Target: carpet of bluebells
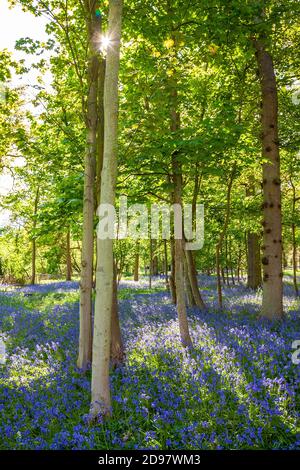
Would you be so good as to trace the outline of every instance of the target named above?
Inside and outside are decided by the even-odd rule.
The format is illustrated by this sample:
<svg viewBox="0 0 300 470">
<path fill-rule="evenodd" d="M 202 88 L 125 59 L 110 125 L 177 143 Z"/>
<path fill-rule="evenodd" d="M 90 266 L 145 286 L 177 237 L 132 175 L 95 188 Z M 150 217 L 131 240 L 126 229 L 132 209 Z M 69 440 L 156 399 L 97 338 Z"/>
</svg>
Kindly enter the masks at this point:
<svg viewBox="0 0 300 470">
<path fill-rule="evenodd" d="M 262 293 L 250 291 L 242 284 L 224 288 L 225 307 L 223 312 L 217 310 L 215 278 L 201 276 L 199 283 L 209 309 L 205 312 L 189 309 L 189 318 L 194 347 L 192 351 L 182 347 L 179 338 L 176 311 L 163 287 L 163 281 L 158 279 L 150 293 L 145 282 L 124 281 L 120 286 L 120 317 L 127 355 L 126 365 L 112 372 L 113 417 L 110 421 L 100 422 L 93 426 L 87 424 L 90 394 L 90 372 L 84 377 L 76 367 L 79 319 L 78 284 L 70 282 L 61 282 L 16 288 L 2 286 L 0 290 L 0 335 L 5 342 L 7 350 L 7 363 L 0 366 L 0 449 L 260 449 L 300 449 L 300 405 L 299 392 L 300 366 L 292 363 L 292 342 L 300 338 L 300 324 L 299 301 L 295 300 L 292 286 L 286 281 L 284 301 L 287 319 L 282 323 L 272 323 L 258 317 Z"/>
</svg>

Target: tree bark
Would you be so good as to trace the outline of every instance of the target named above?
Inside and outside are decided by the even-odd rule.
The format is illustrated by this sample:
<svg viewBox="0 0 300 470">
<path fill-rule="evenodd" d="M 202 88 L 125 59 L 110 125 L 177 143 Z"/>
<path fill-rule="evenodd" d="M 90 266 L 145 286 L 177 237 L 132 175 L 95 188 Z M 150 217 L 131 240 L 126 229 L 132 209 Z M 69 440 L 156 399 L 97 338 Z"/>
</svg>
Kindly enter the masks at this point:
<svg viewBox="0 0 300 470">
<path fill-rule="evenodd" d="M 299 295 L 299 290 L 297 280 L 297 254 L 296 233 L 296 225 L 294 221 L 294 220 L 296 213 L 296 203 L 299 199 L 300 198 L 296 198 L 296 188 L 292 180 L 292 178 L 290 178 L 290 180 L 293 192 L 292 209 L 292 227 L 291 225 L 292 233 L 292 252 L 293 274 L 293 283 L 296 297 L 300 296 Z"/>
<path fill-rule="evenodd" d="M 226 285 L 229 286 L 229 275 L 228 258 L 228 242 L 227 235 L 225 235 L 225 263 L 226 281 Z"/>
<path fill-rule="evenodd" d="M 247 287 L 252 289 L 256 289 L 262 285 L 261 265 L 260 246 L 260 236 L 256 233 L 252 231 L 248 231 L 246 235 L 247 261 Z M 253 175 L 249 179 L 249 184 L 246 190 L 246 197 L 253 197 L 255 194 L 255 183 Z"/>
<path fill-rule="evenodd" d="M 187 263 L 187 270 L 191 288 L 195 305 L 200 309 L 205 311 L 206 307 L 201 296 L 197 280 L 197 274 L 195 266 L 194 258 L 192 252 L 189 250 L 185 250 L 185 255 Z"/>
<path fill-rule="evenodd" d="M 33 233 L 32 242 L 32 266 L 31 279 L 31 283 L 33 286 L 36 282 L 36 238 L 35 233 Z M 36 192 L 34 203 L 33 222 L 33 232 L 35 231 L 37 223 L 36 218 L 38 210 L 39 198 L 40 191 L 38 185 Z"/>
<path fill-rule="evenodd" d="M 171 247 L 171 273 L 169 279 L 170 290 L 171 292 L 172 303 L 176 305 L 177 301 L 176 296 L 175 275 L 176 270 L 175 265 L 175 245 L 174 240 L 172 237 L 170 241 Z"/>
<path fill-rule="evenodd" d="M 232 240 L 230 236 L 229 238 L 229 260 L 230 270 L 232 285 L 235 285 L 235 281 L 233 265 L 232 252 Z"/>
<path fill-rule="evenodd" d="M 98 41 L 101 28 L 101 18 L 96 16 L 97 2 L 85 0 L 85 5 L 89 43 L 88 72 L 88 93 L 86 119 L 86 127 L 87 137 L 84 170 L 83 224 L 81 263 L 80 290 L 80 318 L 79 351 L 77 365 L 82 371 L 86 371 L 91 363 L 92 357 L 92 297 L 93 275 L 94 230 L 94 192 L 96 160 L 97 140 L 97 102 L 98 82 L 99 62 Z"/>
<path fill-rule="evenodd" d="M 152 261 L 153 253 L 153 249 L 152 240 L 150 237 L 149 244 L 149 287 L 151 290 L 152 286 L 152 282 L 153 266 Z"/>
<path fill-rule="evenodd" d="M 105 71 L 106 63 L 105 58 L 100 58 L 99 63 L 97 91 L 98 100 L 97 105 L 97 140 L 96 163 L 96 188 L 95 194 L 96 206 L 97 208 L 100 202 L 101 182 L 101 175 L 103 164 L 104 138 L 104 102 L 103 104 L 104 96 L 104 89 Z"/>
<path fill-rule="evenodd" d="M 260 239 L 259 235 L 253 232 L 248 232 L 247 237 L 247 287 L 252 289 L 256 289 L 261 286 L 262 281 L 261 270 L 260 243 Z"/>
<path fill-rule="evenodd" d="M 226 210 L 224 224 L 220 234 L 218 242 L 216 246 L 216 258 L 217 280 L 217 284 L 218 300 L 219 308 L 222 309 L 223 307 L 222 289 L 221 282 L 221 268 L 220 255 L 221 255 L 224 238 L 226 235 L 229 222 L 230 214 L 231 192 L 235 174 L 235 169 L 236 165 L 234 164 L 231 174 L 229 178 L 227 189 L 226 206 Z M 223 271 L 222 274 L 223 277 Z"/>
<path fill-rule="evenodd" d="M 154 276 L 157 276 L 158 274 L 158 262 L 157 249 L 157 245 L 156 240 L 152 240 L 153 246 L 153 257 L 151 258 L 152 260 L 152 272 Z"/>
<path fill-rule="evenodd" d="M 71 281 L 72 277 L 72 267 L 71 248 L 71 244 L 70 229 L 68 226 L 66 237 L 66 281 Z"/>
<path fill-rule="evenodd" d="M 123 342 L 121 332 L 119 318 L 118 310 L 117 287 L 117 277 L 116 266 L 114 262 L 114 268 L 113 291 L 112 305 L 111 326 L 111 361 L 114 368 L 119 366 L 123 364 L 125 359 L 125 354 Z"/>
<path fill-rule="evenodd" d="M 111 415 L 111 401 L 109 379 L 110 347 L 111 343 L 111 321 L 114 277 L 113 242 L 111 238 L 102 239 L 98 237 L 97 242 L 97 254 L 96 289 L 93 352 L 91 398 L 91 404 L 90 415 L 92 420 L 98 415 L 107 416 Z M 101 181 L 101 192 L 100 203 L 115 206 L 115 192 L 117 172 L 118 117 L 118 84 L 120 57 L 120 47 L 122 12 L 122 0 L 109 0 L 108 33 L 110 44 L 107 49 L 104 95 L 104 154 Z"/>
<path fill-rule="evenodd" d="M 192 343 L 189 331 L 185 299 L 184 284 L 183 259 L 184 253 L 182 245 L 182 239 L 175 238 L 174 242 L 175 260 L 175 281 L 176 291 L 177 311 L 179 323 L 179 327 L 182 344 L 185 346 L 192 346 Z M 182 167 L 178 155 L 178 151 L 174 151 L 172 155 L 172 164 L 174 192 L 173 193 L 173 203 L 182 208 Z M 177 110 L 177 92 L 176 87 L 172 87 L 171 92 L 171 132 L 176 132 L 180 127 L 180 116 Z M 174 224 L 179 223 L 179 220 L 174 219 Z"/>
<path fill-rule="evenodd" d="M 136 243 L 135 255 L 134 266 L 134 281 L 137 282 L 139 281 L 139 251 L 140 247 L 139 242 L 138 240 Z"/>
<path fill-rule="evenodd" d="M 168 271 L 168 259 L 167 246 L 167 242 L 168 241 L 164 240 L 164 265 L 165 277 L 165 281 L 166 289 L 169 290 L 169 286 Z"/>
<path fill-rule="evenodd" d="M 263 269 L 263 288 L 262 315 L 270 319 L 281 319 L 283 318 L 282 243 L 281 202 L 279 145 L 278 136 L 278 104 L 276 80 L 272 58 L 269 52 L 266 51 L 265 45 L 263 39 L 253 41 L 255 48 L 261 86 L 262 106 L 262 114 L 261 118 L 262 126 L 262 153 L 267 162 L 263 164 L 263 193 L 264 197 L 263 208 L 263 225 L 264 229 L 263 240 L 263 255 L 262 259 Z"/>
<path fill-rule="evenodd" d="M 185 289 L 188 307 L 192 307 L 196 305 L 195 302 L 191 286 L 188 270 L 188 268 L 186 256 L 183 257 L 184 267 L 184 277 Z"/>
</svg>

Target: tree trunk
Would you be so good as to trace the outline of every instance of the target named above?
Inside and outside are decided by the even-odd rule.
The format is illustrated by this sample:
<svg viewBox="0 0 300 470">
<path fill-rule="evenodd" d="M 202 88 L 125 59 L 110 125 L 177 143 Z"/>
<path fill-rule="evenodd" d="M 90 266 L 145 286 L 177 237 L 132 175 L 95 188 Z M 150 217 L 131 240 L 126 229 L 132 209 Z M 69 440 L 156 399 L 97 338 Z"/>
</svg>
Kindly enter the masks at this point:
<svg viewBox="0 0 300 470">
<path fill-rule="evenodd" d="M 222 293 L 221 278 L 221 272 L 220 255 L 221 255 L 224 238 L 226 234 L 229 222 L 230 214 L 231 192 L 235 174 L 236 164 L 234 164 L 228 183 L 226 201 L 226 210 L 224 224 L 220 234 L 218 242 L 216 246 L 216 257 L 217 279 L 217 284 L 218 298 L 219 308 L 222 309 L 223 307 Z M 224 275 L 222 269 L 222 277 Z"/>
<path fill-rule="evenodd" d="M 229 276 L 228 259 L 228 243 L 227 234 L 225 237 L 225 263 L 226 281 L 226 285 L 229 286 Z"/>
<path fill-rule="evenodd" d="M 72 277 L 72 268 L 71 249 L 70 230 L 69 226 L 67 231 L 66 238 L 66 281 L 71 281 Z"/>
<path fill-rule="evenodd" d="M 134 281 L 137 282 L 139 281 L 139 251 L 140 247 L 139 242 L 138 240 L 136 243 L 135 257 L 134 266 Z"/>
<path fill-rule="evenodd" d="M 31 279 L 31 283 L 33 286 L 36 282 L 36 236 L 34 232 L 36 228 L 37 223 L 36 218 L 38 210 L 39 196 L 39 187 L 38 185 L 36 192 L 34 203 L 33 223 L 33 227 L 32 248 L 32 266 Z"/>
<path fill-rule="evenodd" d="M 172 303 L 176 305 L 177 301 L 176 296 L 175 275 L 176 268 L 175 267 L 175 245 L 174 240 L 172 237 L 170 241 L 171 245 L 171 273 L 169 279 L 170 290 L 171 292 Z"/>
<path fill-rule="evenodd" d="M 97 129 L 97 135 L 96 168 L 96 189 L 95 194 L 96 206 L 97 208 L 100 202 L 101 182 L 101 174 L 103 166 L 104 137 L 104 102 L 103 104 L 104 96 L 104 88 L 105 72 L 106 62 L 104 58 L 99 58 L 98 83 L 98 87 L 97 94 L 98 98 L 97 109 L 98 116 Z"/>
<path fill-rule="evenodd" d="M 225 287 L 226 284 L 226 280 L 224 267 L 221 264 L 221 270 L 222 282 Z M 222 257 L 222 252 L 220 252 L 220 261 Z"/>
<path fill-rule="evenodd" d="M 202 299 L 198 285 L 197 273 L 195 263 L 195 251 L 185 250 L 185 255 L 187 259 L 187 265 L 191 288 L 193 295 L 195 303 L 200 309 L 205 309 L 206 307 Z M 194 185 L 193 191 L 192 206 L 192 222 L 194 229 L 196 222 L 196 217 L 197 201 L 201 185 L 202 174 L 199 176 L 199 165 L 197 161 L 195 168 Z M 200 120 L 203 121 L 205 111 L 205 107 L 203 107 L 201 118 Z"/>
<path fill-rule="evenodd" d="M 91 363 L 92 357 L 92 297 L 93 275 L 94 228 L 94 191 L 97 143 L 97 104 L 98 82 L 99 62 L 98 41 L 101 28 L 101 19 L 96 14 L 97 5 L 96 1 L 90 2 L 86 0 L 85 5 L 87 20 L 87 25 L 89 42 L 88 73 L 88 97 L 87 102 L 86 125 L 87 138 L 84 171 L 83 223 L 81 263 L 80 288 L 80 318 L 79 351 L 77 365 L 81 370 L 85 371 Z"/>
<path fill-rule="evenodd" d="M 278 137 L 278 105 L 276 80 L 272 58 L 270 54 L 266 50 L 263 40 L 254 40 L 255 47 L 261 85 L 262 105 L 262 151 L 263 157 L 269 161 L 263 164 L 263 193 L 264 197 L 263 208 L 263 225 L 264 229 L 263 242 L 263 255 L 262 259 L 263 269 L 263 292 L 262 315 L 270 319 L 279 319 L 283 318 L 282 243 L 281 204 L 280 173 L 279 144 Z"/>
<path fill-rule="evenodd" d="M 229 238 L 229 260 L 230 270 L 232 285 L 235 285 L 235 281 L 233 265 L 232 252 L 232 240 L 230 236 Z"/>
<path fill-rule="evenodd" d="M 111 403 L 109 379 L 110 348 L 111 342 L 111 321 L 114 278 L 113 241 L 111 237 L 102 240 L 98 235 L 97 244 L 97 254 L 96 289 L 93 352 L 91 397 L 91 406 L 90 413 L 91 419 L 95 418 L 100 414 L 107 417 L 111 414 Z M 104 151 L 103 166 L 101 178 L 101 192 L 100 203 L 115 206 L 115 193 L 117 170 L 118 118 L 118 83 L 120 56 L 120 46 L 122 11 L 122 0 L 109 0 L 108 33 L 110 44 L 107 50 L 104 95 Z"/>
<path fill-rule="evenodd" d="M 294 220 L 294 219 L 296 215 L 296 203 L 299 199 L 300 198 L 296 198 L 296 189 L 294 184 L 292 180 L 292 178 L 290 178 L 290 180 L 293 192 L 292 211 L 292 253 L 293 275 L 293 283 L 296 297 L 300 296 L 299 295 L 299 291 L 297 281 L 297 254 L 296 235 L 296 226 Z"/>
<path fill-rule="evenodd" d="M 258 234 L 252 232 L 248 232 L 247 237 L 247 287 L 252 289 L 256 289 L 261 286 L 262 281 L 261 274 L 260 246 L 260 238 Z"/>
<path fill-rule="evenodd" d="M 191 288 L 195 304 L 200 309 L 205 311 L 206 307 L 201 296 L 197 280 L 197 274 L 195 266 L 195 264 L 192 252 L 189 250 L 185 250 L 185 255 L 187 263 L 187 270 Z"/>
<path fill-rule="evenodd" d="M 31 280 L 30 282 L 33 286 L 36 282 L 36 241 L 34 237 L 32 240 L 32 263 Z"/>
<path fill-rule="evenodd" d="M 297 281 L 297 256 L 296 237 L 296 228 L 295 223 L 292 223 L 292 248 L 293 252 L 292 256 L 293 264 L 293 282 L 296 296 L 299 296 L 299 291 Z"/>
<path fill-rule="evenodd" d="M 223 275 L 222 269 L 220 263 L 220 248 L 218 243 L 216 246 L 216 267 L 217 279 L 217 283 L 218 303 L 219 307 L 221 310 L 223 306 L 222 293 L 221 274 Z"/>
<path fill-rule="evenodd" d="M 123 344 L 120 326 L 118 311 L 117 286 L 117 277 L 116 266 L 114 262 L 114 268 L 113 291 L 112 307 L 111 326 L 111 361 L 114 368 L 119 366 L 124 363 L 125 357 L 124 345 Z"/>
<path fill-rule="evenodd" d="M 247 260 L 247 287 L 252 289 L 256 289 L 262 285 L 261 267 L 260 244 L 260 239 L 259 235 L 252 231 L 248 231 L 246 238 Z M 255 181 L 253 175 L 249 179 L 249 186 L 247 186 L 246 193 L 246 197 L 253 197 L 255 194 Z"/>
<path fill-rule="evenodd" d="M 165 279 L 166 289 L 169 290 L 169 286 L 168 271 L 168 259 L 167 246 L 167 242 L 168 241 L 164 240 L 164 263 Z"/>
<path fill-rule="evenodd" d="M 183 256 L 184 268 L 184 280 L 187 303 L 189 307 L 192 307 L 196 305 L 195 302 L 191 286 L 188 270 L 187 260 L 185 256 Z"/>
<path fill-rule="evenodd" d="M 152 266 L 152 272 L 154 276 L 157 276 L 158 274 L 158 262 L 157 249 L 157 245 L 156 240 L 152 240 L 153 245 L 153 249 Z"/>
<path fill-rule="evenodd" d="M 240 245 L 239 243 L 238 252 L 238 257 L 237 274 L 237 280 L 239 284 L 241 280 L 241 268 L 242 254 L 242 250 Z"/>
<path fill-rule="evenodd" d="M 182 239 L 175 238 L 174 242 L 175 254 L 175 283 L 176 289 L 177 311 L 179 323 L 179 327 L 182 344 L 185 346 L 192 346 L 192 342 L 190 337 L 185 300 L 184 283 L 183 260 L 184 253 L 182 245 Z M 178 151 L 174 151 L 172 155 L 173 185 L 174 183 L 174 204 L 175 204 L 182 208 L 182 170 L 180 161 L 178 158 Z M 180 119 L 179 114 L 177 111 L 177 93 L 176 88 L 173 88 L 171 92 L 171 131 L 176 132 L 180 126 Z M 175 218 L 174 225 L 181 222 Z"/>
<path fill-rule="evenodd" d="M 152 240 L 150 237 L 149 244 L 150 251 L 149 260 L 149 287 L 151 290 L 152 286 L 152 282 L 153 266 L 152 261 L 153 253 L 153 249 Z"/>
</svg>

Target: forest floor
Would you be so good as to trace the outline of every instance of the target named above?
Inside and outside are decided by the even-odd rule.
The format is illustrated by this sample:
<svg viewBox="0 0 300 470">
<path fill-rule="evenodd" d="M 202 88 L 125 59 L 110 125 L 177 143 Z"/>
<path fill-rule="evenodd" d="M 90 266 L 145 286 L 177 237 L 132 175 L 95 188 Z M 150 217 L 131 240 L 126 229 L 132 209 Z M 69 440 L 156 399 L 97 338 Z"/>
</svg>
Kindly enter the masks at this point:
<svg viewBox="0 0 300 470">
<path fill-rule="evenodd" d="M 204 299 L 209 308 L 205 313 L 189 308 L 189 318 L 194 350 L 185 349 L 180 343 L 176 318 L 176 310 L 164 288 L 162 280 L 155 280 L 150 292 L 146 280 L 136 283 L 128 280 L 120 284 L 119 298 L 121 326 L 126 346 L 127 360 L 125 366 L 112 372 L 111 379 L 113 402 L 113 418 L 90 427 L 86 422 L 90 396 L 90 371 L 85 377 L 75 368 L 79 324 L 78 283 L 60 282 L 20 288 L 0 287 L 0 336 L 4 339 L 7 349 L 7 363 L 0 366 L 0 449 L 269 449 L 300 449 L 300 366 L 292 363 L 292 342 L 300 339 L 300 304 L 295 299 L 290 278 L 286 278 L 284 303 L 287 316 L 283 323 L 269 322 L 258 317 L 262 293 L 249 291 L 243 284 L 224 288 L 225 307 L 223 312 L 217 310 L 215 278 L 202 276 L 199 280 Z"/>
</svg>

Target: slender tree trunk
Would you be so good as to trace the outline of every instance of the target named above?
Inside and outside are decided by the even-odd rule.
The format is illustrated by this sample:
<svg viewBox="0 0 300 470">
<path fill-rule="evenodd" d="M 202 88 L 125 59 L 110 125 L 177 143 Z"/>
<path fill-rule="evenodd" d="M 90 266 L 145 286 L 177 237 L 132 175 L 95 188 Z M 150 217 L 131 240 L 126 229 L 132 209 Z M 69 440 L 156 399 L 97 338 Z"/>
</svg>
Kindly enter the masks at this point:
<svg viewBox="0 0 300 470">
<path fill-rule="evenodd" d="M 182 239 L 175 238 L 174 242 L 175 248 L 175 283 L 176 289 L 177 311 L 179 322 L 179 329 L 182 343 L 186 346 L 192 346 L 192 342 L 190 336 L 187 315 L 185 300 L 184 284 L 183 259 L 184 253 L 182 245 Z M 174 151 L 172 157 L 173 182 L 174 186 L 174 204 L 175 204 L 182 208 L 182 170 L 180 161 L 178 158 L 178 151 Z M 180 117 L 177 111 L 177 93 L 176 88 L 173 88 L 171 92 L 171 131 L 176 132 L 180 127 Z M 175 218 L 174 224 L 178 224 L 181 222 Z"/>
<path fill-rule="evenodd" d="M 169 290 L 169 286 L 168 271 L 168 259 L 167 246 L 167 242 L 168 241 L 164 240 L 164 263 L 165 279 L 166 289 Z"/>
<path fill-rule="evenodd" d="M 242 254 L 242 250 L 240 245 L 239 243 L 238 253 L 238 257 L 237 274 L 237 278 L 239 284 L 241 280 L 241 268 Z"/>
<path fill-rule="evenodd" d="M 225 287 L 226 284 L 226 280 L 224 267 L 221 264 L 221 270 L 222 282 Z M 222 252 L 221 251 L 219 258 L 220 256 L 220 261 L 222 257 Z"/>
<path fill-rule="evenodd" d="M 297 256 L 296 237 L 296 228 L 295 223 L 292 223 L 292 248 L 293 252 L 292 256 L 293 262 L 293 282 L 296 296 L 299 296 L 299 290 L 297 282 Z"/>
<path fill-rule="evenodd" d="M 170 288 L 171 293 L 172 303 L 176 305 L 177 301 L 176 296 L 175 275 L 176 268 L 175 267 L 175 245 L 174 240 L 172 237 L 170 241 L 171 247 L 171 274 L 169 278 L 169 282 Z"/>
<path fill-rule="evenodd" d="M 184 280 L 187 303 L 189 307 L 192 307 L 196 305 L 193 294 L 190 281 L 186 256 L 183 257 L 184 267 Z"/>
<path fill-rule="evenodd" d="M 232 240 L 230 236 L 229 238 L 229 260 L 230 270 L 232 285 L 235 285 L 234 271 L 233 267 L 232 250 Z"/>
<path fill-rule="evenodd" d="M 66 281 L 71 281 L 72 277 L 72 263 L 71 252 L 70 227 L 68 227 L 66 237 Z"/>
<path fill-rule="evenodd" d="M 197 280 L 197 274 L 195 266 L 194 258 L 192 252 L 189 250 L 185 250 L 185 254 L 187 265 L 187 270 L 191 288 L 194 300 L 195 305 L 199 308 L 203 310 L 207 308 L 206 307 L 201 296 Z"/>
<path fill-rule="evenodd" d="M 31 279 L 31 283 L 33 286 L 36 282 L 36 240 L 34 237 L 32 240 L 32 248 L 31 246 L 32 253 L 32 257 L 31 264 L 32 262 Z"/>
<path fill-rule="evenodd" d="M 196 270 L 195 259 L 196 252 L 188 250 L 185 250 L 185 254 L 187 261 L 188 273 L 195 303 L 200 309 L 205 309 L 206 307 L 202 299 L 198 285 L 197 272 Z M 192 219 L 193 227 L 195 227 L 196 221 L 196 217 L 197 201 L 201 185 L 202 174 L 199 176 L 199 165 L 197 162 L 196 165 L 195 170 L 194 185 L 192 203 Z M 205 111 L 205 107 L 203 107 L 201 116 L 200 121 L 202 121 L 204 117 Z"/>
<path fill-rule="evenodd" d="M 221 276 L 222 272 L 221 274 L 222 269 L 220 263 L 220 248 L 218 243 L 216 246 L 216 266 L 217 280 L 217 284 L 218 302 L 219 308 L 222 309 L 223 307 L 222 289 Z"/>
<path fill-rule="evenodd" d="M 225 265 L 226 279 L 226 283 L 228 287 L 229 285 L 229 276 L 228 259 L 228 245 L 227 234 L 225 237 Z"/>
<path fill-rule="evenodd" d="M 262 285 L 261 267 L 260 244 L 260 238 L 258 234 L 252 231 L 248 231 L 246 240 L 247 256 L 247 287 L 252 289 L 256 289 Z M 255 195 L 255 186 L 254 177 L 252 176 L 249 180 L 249 185 L 246 190 L 246 196 L 250 197 Z"/>
<path fill-rule="evenodd" d="M 100 414 L 107 416 L 111 414 L 111 403 L 109 379 L 110 348 L 111 342 L 111 321 L 114 279 L 113 240 L 110 238 L 102 239 L 98 237 L 97 242 L 97 254 L 96 289 L 92 373 L 91 400 L 91 408 L 90 413 L 91 419 Z M 104 95 L 104 151 L 103 166 L 101 178 L 101 194 L 100 203 L 115 206 L 115 191 L 117 172 L 118 113 L 118 83 L 120 56 L 120 46 L 122 11 L 122 0 L 109 0 L 108 33 L 111 43 L 107 50 Z"/>
<path fill-rule="evenodd" d="M 33 233 L 32 242 L 32 264 L 31 279 L 31 283 L 33 286 L 36 282 L 36 237 L 35 233 Z M 40 191 L 38 185 L 36 192 L 34 203 L 33 224 L 33 232 L 35 231 L 37 223 L 36 218 L 38 210 L 39 199 L 39 195 Z"/>
<path fill-rule="evenodd" d="M 293 281 L 295 292 L 295 294 L 298 298 L 299 294 L 299 290 L 297 282 L 297 255 L 296 234 L 296 226 L 294 220 L 296 213 L 296 203 L 299 199 L 300 198 L 296 198 L 296 189 L 294 184 L 291 177 L 290 177 L 290 181 L 292 186 L 293 193 L 292 210 L 292 253 L 293 275 Z"/>
<path fill-rule="evenodd" d="M 158 262 L 157 249 L 157 245 L 156 240 L 152 240 L 153 248 L 153 257 L 151 258 L 152 260 L 152 271 L 154 276 L 157 276 L 158 274 Z"/>
<path fill-rule="evenodd" d="M 117 287 L 117 277 L 116 266 L 114 262 L 114 268 L 113 291 L 112 309 L 111 324 L 111 360 L 113 367 L 117 367 L 124 363 L 125 358 L 125 354 L 123 342 L 121 332 L 119 318 L 118 310 Z"/>
<path fill-rule="evenodd" d="M 139 241 L 137 241 L 136 244 L 135 256 L 134 269 L 134 281 L 137 282 L 139 281 L 139 256 L 140 256 L 139 252 L 140 248 Z"/>
<path fill-rule="evenodd" d="M 216 258 L 217 278 L 217 282 L 218 300 L 219 308 L 222 309 L 223 307 L 222 293 L 221 278 L 221 273 L 220 256 L 222 249 L 223 242 L 226 235 L 227 230 L 229 222 L 230 214 L 231 192 L 235 174 L 236 165 L 234 164 L 228 183 L 227 191 L 226 204 L 226 210 L 224 224 L 220 234 L 218 242 L 216 246 Z"/>
<path fill-rule="evenodd" d="M 262 281 L 261 274 L 260 246 L 260 240 L 259 235 L 253 232 L 248 232 L 247 237 L 247 286 L 252 289 L 256 289 L 261 286 Z"/>
<path fill-rule="evenodd" d="M 263 292 L 262 315 L 270 319 L 280 319 L 283 317 L 282 242 L 281 205 L 280 172 L 280 166 L 278 132 L 278 109 L 277 88 L 273 62 L 270 53 L 266 51 L 263 40 L 254 40 L 255 47 L 261 85 L 262 107 L 262 149 L 263 157 L 269 161 L 263 164 L 263 192 L 264 196 L 263 209 L 263 225 L 264 229 L 263 242 L 263 256 L 262 260 L 263 268 Z"/>
<path fill-rule="evenodd" d="M 152 262 L 153 254 L 153 249 L 152 240 L 150 237 L 149 244 L 150 251 L 149 262 L 149 287 L 151 290 L 152 286 L 152 282 L 153 266 Z"/>
<path fill-rule="evenodd" d="M 97 93 L 98 97 L 97 106 L 98 119 L 97 126 L 97 140 L 96 163 L 96 189 L 95 194 L 96 206 L 97 208 L 100 202 L 101 184 L 101 176 L 103 165 L 104 139 L 104 88 L 105 72 L 106 62 L 104 58 L 99 58 L 98 82 L 97 86 L 98 88 Z"/>
<path fill-rule="evenodd" d="M 81 261 L 80 292 L 80 318 L 79 351 L 77 365 L 81 370 L 85 371 L 91 363 L 92 357 L 92 303 L 93 269 L 94 233 L 94 191 L 96 159 L 97 139 L 97 103 L 98 81 L 99 62 L 98 41 L 101 28 L 101 19 L 96 14 L 97 4 L 96 0 L 90 1 L 86 0 L 85 4 L 89 42 L 88 83 L 88 94 L 86 120 L 87 138 L 84 171 L 83 224 L 82 246 Z"/>
</svg>

